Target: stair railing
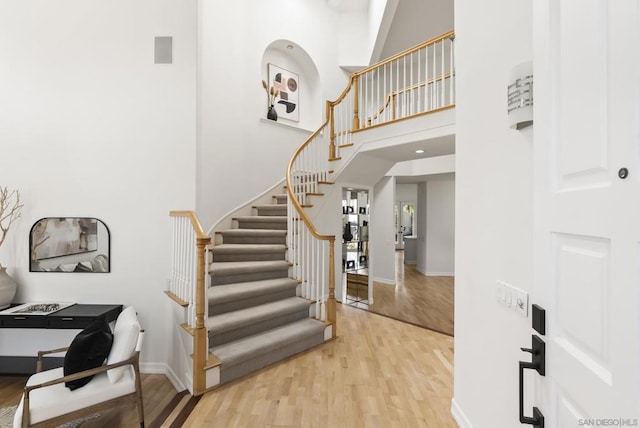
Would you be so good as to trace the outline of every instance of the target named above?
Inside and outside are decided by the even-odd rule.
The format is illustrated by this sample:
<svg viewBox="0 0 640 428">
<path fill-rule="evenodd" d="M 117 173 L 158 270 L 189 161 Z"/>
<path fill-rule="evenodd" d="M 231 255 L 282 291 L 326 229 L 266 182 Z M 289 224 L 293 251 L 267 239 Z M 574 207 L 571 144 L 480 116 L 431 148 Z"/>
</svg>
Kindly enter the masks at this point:
<svg viewBox="0 0 640 428">
<path fill-rule="evenodd" d="M 191 211 L 170 211 L 173 222 L 172 240 L 171 275 L 169 282 L 169 290 L 165 293 L 179 304 L 187 309 L 186 323 L 181 326 L 193 336 L 193 395 L 199 395 L 205 391 L 205 373 L 204 368 L 207 360 L 208 350 L 208 338 L 205 320 L 207 309 L 205 297 L 208 274 L 208 253 L 207 247 L 211 242 L 211 238 L 204 232 L 196 215 Z"/>
<path fill-rule="evenodd" d="M 300 296 L 313 301 L 315 317 L 332 324 L 332 337 L 336 336 L 335 299 L 335 278 L 334 253 L 335 235 L 320 235 L 303 208 L 310 194 L 318 192 L 319 185 L 329 180 L 330 173 L 329 164 L 326 154 L 329 136 L 327 131 L 328 120 L 297 149 L 291 160 L 286 173 L 286 184 L 288 195 L 288 231 L 287 235 L 288 259 L 292 266 L 292 276 L 300 281 Z"/>
<path fill-rule="evenodd" d="M 359 93 L 357 107 L 354 111 L 353 132 L 371 127 L 455 107 L 454 31 L 452 30 L 355 73 L 352 77 Z"/>
<path fill-rule="evenodd" d="M 330 167 L 331 162 L 341 159 L 340 151 L 353 145 L 353 134 L 369 128 L 455 107 L 454 53 L 453 48 L 454 34 L 452 30 L 351 75 L 347 86 L 337 100 L 326 102 L 326 121 L 296 150 L 289 163 L 286 176 L 288 197 L 288 258 L 292 265 L 293 276 L 301 282 L 301 296 L 315 301 L 316 317 L 332 324 L 333 338 L 336 334 L 335 267 L 335 236 L 321 234 L 305 212 L 303 207 L 308 206 L 308 196 L 318 192 L 319 184 L 331 182 L 334 172 Z"/>
</svg>

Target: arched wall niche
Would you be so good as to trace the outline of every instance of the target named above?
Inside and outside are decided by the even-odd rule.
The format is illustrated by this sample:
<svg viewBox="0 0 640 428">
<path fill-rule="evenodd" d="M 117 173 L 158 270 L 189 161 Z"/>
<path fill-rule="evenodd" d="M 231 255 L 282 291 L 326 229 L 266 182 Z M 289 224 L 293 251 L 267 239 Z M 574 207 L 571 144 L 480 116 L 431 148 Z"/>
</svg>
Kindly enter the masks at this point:
<svg viewBox="0 0 640 428">
<path fill-rule="evenodd" d="M 265 49 L 262 59 L 262 78 L 265 82 L 269 82 L 268 69 L 268 64 L 272 64 L 299 75 L 299 97 L 298 101 L 299 117 L 298 122 L 279 117 L 278 122 L 303 129 L 314 131 L 319 128 L 323 120 L 323 104 L 320 77 L 316 65 L 307 51 L 294 42 L 284 39 L 272 41 Z M 265 93 L 265 118 L 267 110 Z"/>
</svg>

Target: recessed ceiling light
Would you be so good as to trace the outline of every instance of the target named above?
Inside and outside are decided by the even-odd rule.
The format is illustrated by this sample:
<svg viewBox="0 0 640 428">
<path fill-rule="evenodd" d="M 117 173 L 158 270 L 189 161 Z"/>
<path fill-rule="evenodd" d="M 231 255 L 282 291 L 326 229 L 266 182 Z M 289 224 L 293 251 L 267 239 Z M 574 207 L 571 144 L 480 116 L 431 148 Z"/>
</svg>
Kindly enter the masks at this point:
<svg viewBox="0 0 640 428">
<path fill-rule="evenodd" d="M 287 49 L 290 50 L 294 49 L 293 48 L 293 45 L 289 44 L 288 46 L 287 44 Z"/>
<path fill-rule="evenodd" d="M 419 149 L 415 151 L 415 153 L 420 154 L 424 153 L 424 150 L 423 149 Z"/>
</svg>

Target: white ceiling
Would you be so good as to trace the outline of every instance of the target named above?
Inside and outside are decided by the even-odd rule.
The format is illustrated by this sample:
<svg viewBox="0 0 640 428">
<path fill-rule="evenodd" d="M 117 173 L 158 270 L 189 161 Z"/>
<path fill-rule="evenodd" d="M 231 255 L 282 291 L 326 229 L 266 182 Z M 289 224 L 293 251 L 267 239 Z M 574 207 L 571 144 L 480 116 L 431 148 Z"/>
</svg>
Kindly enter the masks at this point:
<svg viewBox="0 0 640 428">
<path fill-rule="evenodd" d="M 378 158 L 393 161 L 394 163 L 411 160 L 455 154 L 455 135 L 448 135 L 446 136 L 438 137 L 427 140 L 408 143 L 400 145 L 394 145 L 372 150 L 363 150 L 367 154 Z M 421 155 L 415 152 L 420 149 L 425 151 Z"/>
<path fill-rule="evenodd" d="M 435 174 L 416 176 L 396 176 L 396 183 L 401 184 L 414 184 L 427 181 L 452 180 L 451 179 L 455 179 L 455 173 L 438 173 L 440 174 Z"/>
</svg>

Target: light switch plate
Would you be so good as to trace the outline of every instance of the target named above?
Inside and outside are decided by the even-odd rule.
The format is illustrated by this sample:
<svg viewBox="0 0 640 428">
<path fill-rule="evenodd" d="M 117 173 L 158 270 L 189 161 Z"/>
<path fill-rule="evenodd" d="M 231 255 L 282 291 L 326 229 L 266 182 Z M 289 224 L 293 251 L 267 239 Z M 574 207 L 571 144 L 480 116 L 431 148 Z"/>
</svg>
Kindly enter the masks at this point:
<svg viewBox="0 0 640 428">
<path fill-rule="evenodd" d="M 528 293 L 511 285 L 501 281 L 497 281 L 496 296 L 498 302 L 526 317 L 528 316 Z"/>
</svg>

